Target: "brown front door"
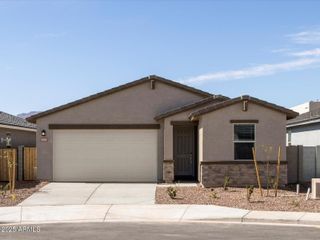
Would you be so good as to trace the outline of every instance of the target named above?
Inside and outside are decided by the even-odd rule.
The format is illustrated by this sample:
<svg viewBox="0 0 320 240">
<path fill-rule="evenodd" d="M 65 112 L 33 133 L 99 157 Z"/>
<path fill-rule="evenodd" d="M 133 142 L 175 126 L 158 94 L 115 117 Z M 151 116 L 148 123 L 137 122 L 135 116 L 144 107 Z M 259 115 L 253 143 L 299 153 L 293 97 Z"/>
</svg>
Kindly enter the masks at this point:
<svg viewBox="0 0 320 240">
<path fill-rule="evenodd" d="M 195 180 L 196 176 L 196 172 L 195 139 L 195 126 L 181 126 L 177 125 L 179 126 L 174 126 L 174 170 L 176 180 L 183 179 Z"/>
</svg>

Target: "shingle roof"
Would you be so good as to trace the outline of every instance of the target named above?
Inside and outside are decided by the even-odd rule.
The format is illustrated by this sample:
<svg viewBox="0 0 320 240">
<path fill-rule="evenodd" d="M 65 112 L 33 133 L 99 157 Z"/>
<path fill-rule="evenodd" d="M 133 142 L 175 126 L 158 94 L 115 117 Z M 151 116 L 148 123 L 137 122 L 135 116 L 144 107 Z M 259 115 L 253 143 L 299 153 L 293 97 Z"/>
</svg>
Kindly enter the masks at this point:
<svg viewBox="0 0 320 240">
<path fill-rule="evenodd" d="M 34 129 L 36 129 L 36 125 L 29 122 L 24 119 L 7 113 L 3 112 L 0 111 L 0 124 L 4 125 L 20 127 Z"/>
<path fill-rule="evenodd" d="M 182 112 L 193 109 L 194 108 L 209 104 L 209 103 L 213 104 L 214 103 L 220 103 L 220 102 L 228 100 L 230 98 L 220 95 L 213 95 L 213 96 L 206 98 L 200 100 L 196 102 L 178 107 L 162 113 L 156 116 L 155 119 L 155 120 L 159 120 L 176 114 Z"/>
<path fill-rule="evenodd" d="M 301 123 L 305 124 L 306 123 L 310 121 L 311 121 L 315 120 L 320 119 L 320 108 L 319 108 L 312 110 L 308 112 L 302 114 L 298 116 L 297 117 L 287 121 L 287 125 L 289 126 L 294 124 L 295 125 L 299 125 Z"/>
<path fill-rule="evenodd" d="M 250 102 L 253 102 L 260 105 L 286 114 L 287 115 L 287 119 L 291 119 L 297 116 L 299 114 L 291 110 L 266 101 L 265 101 L 246 95 L 238 97 L 228 100 L 225 101 L 217 104 L 210 105 L 196 111 L 192 112 L 189 116 L 190 119 L 194 118 L 199 116 L 219 109 L 238 103 L 244 100 L 246 100 Z"/>
<path fill-rule="evenodd" d="M 169 85 L 197 94 L 204 97 L 208 97 L 212 96 L 212 94 L 192 87 L 182 84 L 156 75 L 150 75 L 150 76 L 139 79 L 122 85 L 90 96 L 59 106 L 54 108 L 34 115 L 26 119 L 29 121 L 35 123 L 38 118 L 57 112 L 77 105 L 96 99 L 117 92 L 137 85 L 152 80 L 158 81 L 163 83 Z"/>
</svg>

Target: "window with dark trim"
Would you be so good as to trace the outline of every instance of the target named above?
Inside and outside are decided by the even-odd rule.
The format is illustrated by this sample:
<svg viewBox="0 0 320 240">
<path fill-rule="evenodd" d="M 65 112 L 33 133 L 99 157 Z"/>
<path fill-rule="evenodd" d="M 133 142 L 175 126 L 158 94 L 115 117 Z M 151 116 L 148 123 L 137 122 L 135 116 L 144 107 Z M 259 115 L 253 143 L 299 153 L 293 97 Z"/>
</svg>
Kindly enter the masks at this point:
<svg viewBox="0 0 320 240">
<path fill-rule="evenodd" d="M 253 124 L 234 124 L 234 159 L 237 160 L 252 160 L 253 158 L 252 149 L 255 145 L 255 125 Z"/>
</svg>

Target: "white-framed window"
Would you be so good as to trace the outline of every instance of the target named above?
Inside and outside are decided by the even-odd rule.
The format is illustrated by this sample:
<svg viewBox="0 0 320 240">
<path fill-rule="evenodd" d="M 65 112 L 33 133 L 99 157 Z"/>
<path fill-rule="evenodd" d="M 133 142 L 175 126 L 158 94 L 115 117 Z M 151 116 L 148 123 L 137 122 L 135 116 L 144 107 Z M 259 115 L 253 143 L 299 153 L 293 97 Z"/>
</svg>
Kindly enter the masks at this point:
<svg viewBox="0 0 320 240">
<path fill-rule="evenodd" d="M 250 124 L 244 123 L 238 124 L 234 124 L 234 140 L 233 138 L 234 144 L 234 159 L 237 160 L 252 160 L 253 158 L 252 148 L 255 146 L 255 137 L 256 133 L 255 128 L 255 124 Z"/>
</svg>

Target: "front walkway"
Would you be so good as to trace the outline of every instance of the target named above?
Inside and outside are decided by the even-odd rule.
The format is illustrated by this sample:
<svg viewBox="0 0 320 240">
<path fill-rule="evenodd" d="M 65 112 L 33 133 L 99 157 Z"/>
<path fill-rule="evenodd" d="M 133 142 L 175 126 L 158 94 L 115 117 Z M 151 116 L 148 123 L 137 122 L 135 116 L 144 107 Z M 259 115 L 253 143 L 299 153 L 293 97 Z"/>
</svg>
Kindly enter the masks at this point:
<svg viewBox="0 0 320 240">
<path fill-rule="evenodd" d="M 54 205 L 97 205 L 120 204 L 155 204 L 155 196 L 156 184 L 130 183 L 126 184 L 120 183 L 49 183 L 41 189 L 19 204 L 21 206 L 31 206 Z"/>
</svg>

